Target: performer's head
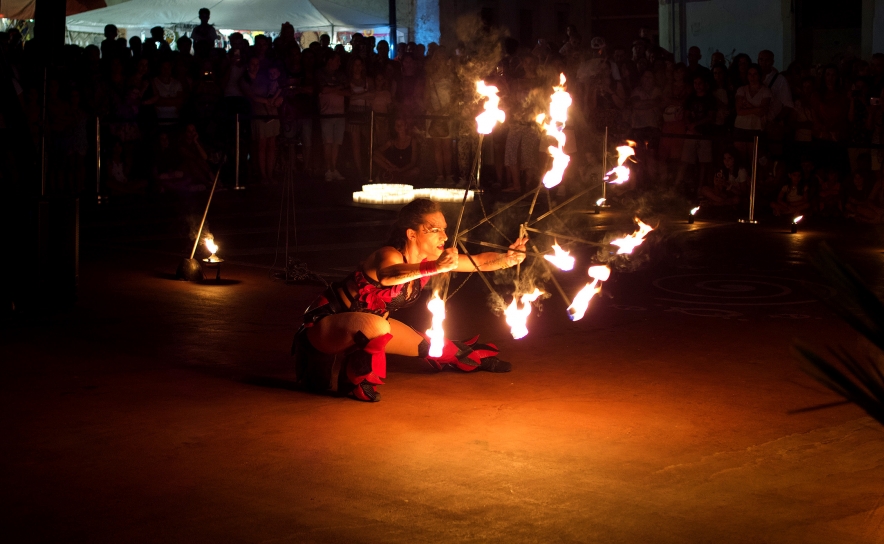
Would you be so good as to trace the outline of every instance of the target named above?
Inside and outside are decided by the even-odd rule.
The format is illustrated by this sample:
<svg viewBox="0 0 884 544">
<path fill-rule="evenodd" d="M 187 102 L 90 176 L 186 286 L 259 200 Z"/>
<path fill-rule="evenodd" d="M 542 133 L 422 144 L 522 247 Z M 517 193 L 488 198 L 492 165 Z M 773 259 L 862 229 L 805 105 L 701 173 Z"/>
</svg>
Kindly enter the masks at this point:
<svg viewBox="0 0 884 544">
<path fill-rule="evenodd" d="M 393 227 L 388 244 L 401 251 L 416 249 L 421 255 L 431 259 L 437 259 L 442 253 L 448 237 L 445 231 L 447 223 L 438 203 L 427 199 L 417 199 L 402 208 L 399 212 L 397 220 Z"/>
</svg>

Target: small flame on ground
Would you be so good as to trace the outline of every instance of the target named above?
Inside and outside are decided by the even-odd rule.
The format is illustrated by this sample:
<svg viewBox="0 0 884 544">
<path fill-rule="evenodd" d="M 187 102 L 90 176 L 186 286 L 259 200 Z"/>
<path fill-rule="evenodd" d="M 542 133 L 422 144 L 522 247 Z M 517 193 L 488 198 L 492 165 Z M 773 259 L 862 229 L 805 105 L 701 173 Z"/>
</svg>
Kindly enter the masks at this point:
<svg viewBox="0 0 884 544">
<path fill-rule="evenodd" d="M 478 93 L 487 99 L 483 105 L 484 111 L 476 117 L 478 134 L 490 134 L 493 130 L 496 124 L 505 122 L 505 112 L 498 108 L 500 100 L 497 87 L 486 85 L 483 80 L 477 82 L 476 87 Z"/>
<path fill-rule="evenodd" d="M 575 262 L 575 258 L 571 256 L 569 252 L 563 249 L 556 243 L 552 247 L 554 254 L 552 255 L 544 255 L 544 258 L 563 271 L 569 271 L 573 269 Z"/>
<path fill-rule="evenodd" d="M 618 157 L 617 166 L 605 175 L 605 182 L 616 184 L 621 184 L 629 180 L 630 174 L 630 169 L 623 164 L 629 159 L 635 156 L 635 142 L 627 140 L 627 145 L 617 147 Z M 611 179 L 612 174 L 615 178 Z"/>
<path fill-rule="evenodd" d="M 654 229 L 639 219 L 635 218 L 636 223 L 638 224 L 639 230 L 630 235 L 628 235 L 610 242 L 611 245 L 618 246 L 617 254 L 631 254 L 633 250 L 643 242 L 645 236 Z"/>
<path fill-rule="evenodd" d="M 563 152 L 566 141 L 564 130 L 568 117 L 568 110 L 572 103 L 571 95 L 563 90 L 566 79 L 563 72 L 560 76 L 560 85 L 553 87 L 554 91 L 551 97 L 549 115 L 539 114 L 535 119 L 547 136 L 553 137 L 557 141 L 557 146 L 549 146 L 548 150 L 553 160 L 550 170 L 543 176 L 543 185 L 548 189 L 557 186 L 562 180 L 565 171 L 571 158 Z M 548 116 L 550 123 L 544 123 Z"/>
<path fill-rule="evenodd" d="M 792 222 L 793 224 L 797 224 L 799 222 L 803 219 L 803 215 L 802 215 L 795 217 Z"/>
<path fill-rule="evenodd" d="M 443 324 L 445 317 L 445 304 L 439 296 L 438 291 L 435 291 L 427 306 L 432 315 L 432 319 L 431 328 L 425 332 L 430 339 L 429 357 L 439 357 L 443 354 L 444 342 L 444 333 Z"/>
<path fill-rule="evenodd" d="M 577 321 L 583 318 L 593 297 L 601 291 L 601 283 L 608 280 L 610 276 L 610 268 L 605 265 L 592 266 L 588 270 L 588 275 L 594 280 L 590 283 L 587 283 L 575 297 L 572 303 L 568 308 L 569 318 L 573 321 Z"/>
<path fill-rule="evenodd" d="M 599 206 L 603 205 L 605 203 L 606 199 L 607 198 L 600 198 L 596 201 L 596 205 Z"/>
<path fill-rule="evenodd" d="M 697 206 L 690 210 L 690 215 L 694 215 L 699 211 L 700 207 L 701 206 Z"/>
<path fill-rule="evenodd" d="M 511 326 L 511 333 L 514 339 L 519 339 L 525 337 L 529 332 L 526 325 L 527 319 L 531 312 L 531 303 L 545 293 L 536 288 L 529 294 L 524 294 L 519 297 L 514 295 L 512 302 L 504 312 L 507 324 Z M 520 298 L 522 308 L 518 308 L 517 299 Z"/>
<path fill-rule="evenodd" d="M 216 254 L 219 246 L 215 243 L 213 239 L 208 237 L 204 239 L 206 247 L 209 250 L 212 255 Z"/>
</svg>

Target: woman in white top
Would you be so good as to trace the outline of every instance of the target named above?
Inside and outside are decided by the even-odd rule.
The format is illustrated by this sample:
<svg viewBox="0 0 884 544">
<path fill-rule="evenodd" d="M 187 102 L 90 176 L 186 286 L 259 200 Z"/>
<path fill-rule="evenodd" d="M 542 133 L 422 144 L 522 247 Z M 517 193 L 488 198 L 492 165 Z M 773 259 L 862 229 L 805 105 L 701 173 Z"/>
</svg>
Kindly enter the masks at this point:
<svg viewBox="0 0 884 544">
<path fill-rule="evenodd" d="M 742 139 L 746 140 L 762 134 L 765 127 L 765 122 L 772 95 L 770 91 L 762 82 L 760 68 L 755 64 L 751 64 L 747 73 L 748 84 L 737 89 L 735 97 L 736 109 L 736 117 L 734 123 L 734 136 L 736 140 Z M 751 147 L 747 141 L 738 141 L 738 146 L 744 154 Z"/>
</svg>

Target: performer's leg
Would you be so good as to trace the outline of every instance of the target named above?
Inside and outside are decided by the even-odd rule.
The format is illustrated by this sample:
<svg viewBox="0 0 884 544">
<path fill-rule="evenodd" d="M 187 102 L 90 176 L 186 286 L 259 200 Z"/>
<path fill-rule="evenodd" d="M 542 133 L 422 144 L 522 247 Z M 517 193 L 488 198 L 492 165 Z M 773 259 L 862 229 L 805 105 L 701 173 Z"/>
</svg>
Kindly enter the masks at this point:
<svg viewBox="0 0 884 544">
<path fill-rule="evenodd" d="M 386 377 L 386 368 L 385 347 L 392 337 L 389 324 L 384 318 L 372 314 L 353 312 L 346 312 L 325 317 L 307 330 L 307 338 L 312 347 L 324 354 L 339 354 L 346 353 L 339 367 L 330 373 L 332 385 L 336 383 L 338 392 L 349 392 L 359 400 L 375 402 L 381 400 L 375 386 L 383 384 L 382 379 Z"/>
<path fill-rule="evenodd" d="M 453 341 L 446 339 L 442 355 L 438 357 L 429 356 L 430 340 L 410 327 L 394 319 L 389 319 L 390 327 L 393 337 L 387 347 L 387 352 L 399 355 L 423 357 L 428 360 L 432 366 L 440 370 L 448 366 L 452 366 L 467 372 L 478 370 L 494 372 L 507 372 L 511 370 L 511 364 L 497 358 L 498 348 L 493 344 L 477 344 L 478 336 L 465 341 Z"/>
</svg>

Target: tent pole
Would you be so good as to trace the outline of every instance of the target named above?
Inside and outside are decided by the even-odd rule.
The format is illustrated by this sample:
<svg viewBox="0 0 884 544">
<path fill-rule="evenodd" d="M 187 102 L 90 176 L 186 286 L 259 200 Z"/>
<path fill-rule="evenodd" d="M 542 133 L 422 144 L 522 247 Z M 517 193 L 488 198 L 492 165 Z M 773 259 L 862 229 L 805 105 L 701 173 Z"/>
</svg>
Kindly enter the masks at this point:
<svg viewBox="0 0 884 544">
<path fill-rule="evenodd" d="M 389 22 L 390 32 L 389 41 L 390 51 L 392 55 L 392 59 L 396 57 L 396 47 L 398 42 L 397 33 L 397 23 L 396 4 L 396 0 L 388 0 L 389 12 Z"/>
</svg>

